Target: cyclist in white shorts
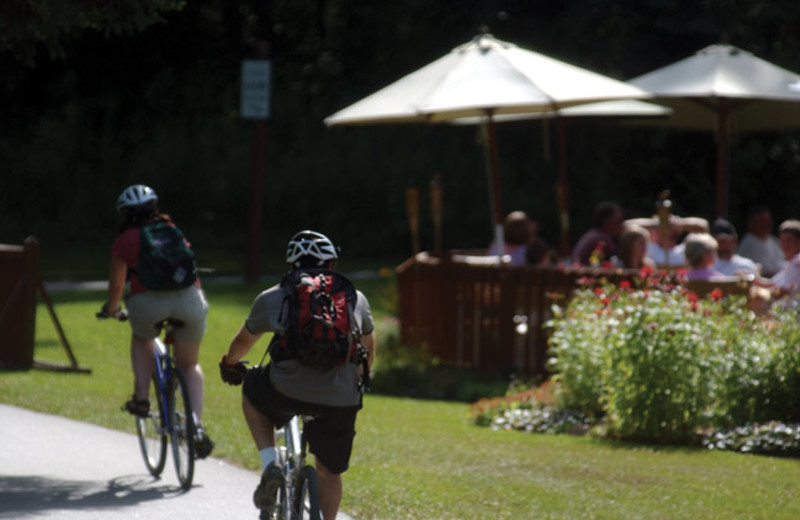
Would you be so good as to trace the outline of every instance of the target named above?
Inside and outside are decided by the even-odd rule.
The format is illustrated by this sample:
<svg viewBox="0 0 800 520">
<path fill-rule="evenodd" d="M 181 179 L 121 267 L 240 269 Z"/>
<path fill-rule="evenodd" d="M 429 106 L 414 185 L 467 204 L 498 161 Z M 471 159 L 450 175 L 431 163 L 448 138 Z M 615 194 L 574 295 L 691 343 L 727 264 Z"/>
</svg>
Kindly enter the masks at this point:
<svg viewBox="0 0 800 520">
<path fill-rule="evenodd" d="M 119 233 L 112 245 L 108 298 L 101 311 L 104 315 L 118 317 L 122 311 L 120 305 L 127 279 L 130 283 L 130 294 L 125 298 L 132 331 L 131 344 L 131 358 L 134 375 L 134 395 L 124 404 L 124 409 L 133 415 L 147 416 L 150 409 L 149 388 L 154 368 L 154 339 L 160 332 L 156 325 L 168 318 L 180 320 L 184 325 L 174 329 L 176 365 L 184 372 L 189 388 L 191 402 L 196 424 L 195 451 L 198 458 L 204 458 L 209 455 L 214 445 L 202 424 L 203 386 L 203 374 L 198 361 L 200 343 L 205 333 L 208 305 L 198 277 L 190 286 L 174 290 L 149 290 L 143 285 L 137 273 L 141 243 L 140 238 L 140 227 L 157 222 L 166 222 L 173 225 L 169 216 L 158 211 L 158 196 L 152 188 L 144 185 L 132 185 L 125 189 L 117 199 L 117 209 L 124 220 Z"/>
</svg>

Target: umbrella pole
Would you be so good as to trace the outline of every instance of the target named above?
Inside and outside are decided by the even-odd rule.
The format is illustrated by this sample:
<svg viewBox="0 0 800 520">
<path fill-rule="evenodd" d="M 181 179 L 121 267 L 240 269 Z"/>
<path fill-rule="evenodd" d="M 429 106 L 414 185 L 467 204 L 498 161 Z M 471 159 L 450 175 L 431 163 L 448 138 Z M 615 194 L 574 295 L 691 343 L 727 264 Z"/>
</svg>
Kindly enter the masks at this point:
<svg viewBox="0 0 800 520">
<path fill-rule="evenodd" d="M 505 249 L 503 232 L 499 171 L 496 143 L 495 123 L 493 119 L 491 110 L 487 110 L 483 123 L 484 129 L 484 150 L 487 175 L 490 197 L 489 201 L 493 216 L 494 222 L 494 231 L 495 241 L 501 259 Z"/>
<path fill-rule="evenodd" d="M 719 111 L 717 117 L 717 176 L 716 183 L 717 187 L 716 202 L 716 216 L 722 218 L 727 218 L 728 194 L 728 156 L 729 152 L 728 135 L 728 112 L 727 107 L 722 107 Z"/>
<path fill-rule="evenodd" d="M 567 257 L 570 251 L 569 226 L 569 198 L 567 174 L 566 133 L 566 122 L 563 117 L 556 118 L 556 124 L 558 135 L 558 151 L 559 155 L 557 197 L 561 230 L 561 251 L 563 256 Z"/>
</svg>

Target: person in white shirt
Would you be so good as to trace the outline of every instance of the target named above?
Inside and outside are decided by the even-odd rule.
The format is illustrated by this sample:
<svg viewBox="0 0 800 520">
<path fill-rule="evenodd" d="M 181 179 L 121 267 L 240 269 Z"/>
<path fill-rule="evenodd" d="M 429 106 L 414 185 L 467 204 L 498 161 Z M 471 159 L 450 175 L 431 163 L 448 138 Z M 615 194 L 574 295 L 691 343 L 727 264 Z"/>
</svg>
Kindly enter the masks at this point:
<svg viewBox="0 0 800 520">
<path fill-rule="evenodd" d="M 651 221 L 651 225 L 647 226 L 650 232 L 650 240 L 647 245 L 646 257 L 652 260 L 657 266 L 662 267 L 666 266 L 675 267 L 685 266 L 687 264 L 684 249 L 684 245 L 678 242 L 683 232 L 683 229 L 680 217 L 672 215 L 669 220 L 670 226 L 670 235 L 667 241 L 668 250 L 663 249 L 661 233 L 658 224 L 658 220 L 655 216 Z"/>
<path fill-rule="evenodd" d="M 731 223 L 721 218 L 714 221 L 711 227 L 711 234 L 716 240 L 718 245 L 717 252 L 717 259 L 713 266 L 713 269 L 727 276 L 742 275 L 759 275 L 758 268 L 752 260 L 736 254 L 738 236 L 734 227 Z"/>
<path fill-rule="evenodd" d="M 761 272 L 763 276 L 770 277 L 781 271 L 786 261 L 778 239 L 771 235 L 773 223 L 770 210 L 765 206 L 756 206 L 750 210 L 748 221 L 748 232 L 743 237 L 738 246 L 738 254 L 751 260 L 761 266 Z"/>
<path fill-rule="evenodd" d="M 800 300 L 800 221 L 796 220 L 786 220 L 779 226 L 779 235 L 780 245 L 787 261 L 782 270 L 775 275 L 770 280 L 771 284 L 778 289 L 776 296 L 778 298 L 785 298 L 785 305 L 796 305 Z"/>
</svg>

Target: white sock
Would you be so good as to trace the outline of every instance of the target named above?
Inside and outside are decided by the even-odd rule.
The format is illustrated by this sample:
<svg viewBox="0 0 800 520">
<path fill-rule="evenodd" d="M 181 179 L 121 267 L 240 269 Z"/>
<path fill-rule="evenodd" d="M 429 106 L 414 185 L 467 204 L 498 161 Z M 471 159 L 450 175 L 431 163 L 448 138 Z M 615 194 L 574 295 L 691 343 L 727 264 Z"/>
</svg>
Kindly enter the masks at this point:
<svg viewBox="0 0 800 520">
<path fill-rule="evenodd" d="M 266 469 L 268 465 L 276 460 L 276 449 L 273 445 L 273 447 L 267 447 L 259 451 L 259 453 L 262 463 L 262 469 Z"/>
</svg>

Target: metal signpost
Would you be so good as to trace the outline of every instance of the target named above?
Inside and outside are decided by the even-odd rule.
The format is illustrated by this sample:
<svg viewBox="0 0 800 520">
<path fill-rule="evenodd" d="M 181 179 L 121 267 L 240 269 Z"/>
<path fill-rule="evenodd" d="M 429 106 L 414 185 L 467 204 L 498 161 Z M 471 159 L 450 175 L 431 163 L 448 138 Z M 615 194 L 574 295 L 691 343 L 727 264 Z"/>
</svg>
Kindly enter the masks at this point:
<svg viewBox="0 0 800 520">
<path fill-rule="evenodd" d="M 266 122 L 271 114 L 272 66 L 265 44 L 260 53 L 264 59 L 251 59 L 243 60 L 242 67 L 240 112 L 242 119 L 254 119 L 252 153 L 251 188 L 251 206 L 248 248 L 245 277 L 247 283 L 253 285 L 258 283 L 260 258 L 260 244 L 264 183 L 266 160 Z"/>
</svg>

